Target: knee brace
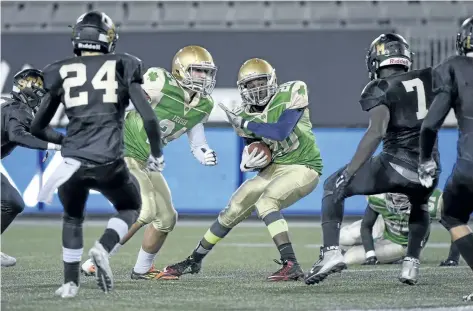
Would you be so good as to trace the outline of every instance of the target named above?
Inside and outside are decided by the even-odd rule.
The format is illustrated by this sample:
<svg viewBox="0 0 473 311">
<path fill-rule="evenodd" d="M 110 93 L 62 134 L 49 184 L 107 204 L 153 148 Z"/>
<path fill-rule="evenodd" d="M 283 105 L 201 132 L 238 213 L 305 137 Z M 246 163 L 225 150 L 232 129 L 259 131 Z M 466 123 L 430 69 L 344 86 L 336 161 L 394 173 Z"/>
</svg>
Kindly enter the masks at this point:
<svg viewBox="0 0 473 311">
<path fill-rule="evenodd" d="M 119 210 L 117 214 L 114 217 L 118 218 L 124 221 L 128 226 L 129 227 L 138 220 L 139 212 L 140 211 L 132 209 L 134 210 Z"/>
<path fill-rule="evenodd" d="M 69 249 L 83 249 L 83 231 L 82 226 L 84 219 L 83 217 L 79 218 L 69 216 L 66 213 L 63 217 L 63 222 L 62 241 L 63 247 Z"/>
</svg>

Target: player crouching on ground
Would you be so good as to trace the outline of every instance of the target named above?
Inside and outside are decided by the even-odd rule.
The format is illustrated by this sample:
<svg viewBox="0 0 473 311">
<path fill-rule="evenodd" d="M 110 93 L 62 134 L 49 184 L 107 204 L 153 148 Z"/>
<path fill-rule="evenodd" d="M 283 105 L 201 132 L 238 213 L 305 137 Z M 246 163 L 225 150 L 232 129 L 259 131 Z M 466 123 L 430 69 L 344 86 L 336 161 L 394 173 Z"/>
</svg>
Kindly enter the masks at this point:
<svg viewBox="0 0 473 311">
<path fill-rule="evenodd" d="M 406 254 L 406 247 L 408 243 L 409 223 L 409 215 L 411 206 L 406 195 L 394 193 L 382 194 L 367 196 L 368 204 L 363 219 L 343 227 L 340 232 L 340 247 L 344 252 L 345 262 L 349 265 L 355 264 L 372 265 L 380 263 L 387 264 L 396 263 L 403 259 Z M 442 192 L 437 188 L 431 196 L 429 200 L 429 212 L 431 220 L 439 221 L 443 205 L 442 200 Z M 458 266 L 459 254 L 454 245 L 452 244 L 448 259 L 442 262 L 440 266 Z M 428 234 L 423 244 L 424 246 L 428 239 Z"/>
<path fill-rule="evenodd" d="M 172 62 L 172 73 L 157 67 L 148 69 L 143 78 L 144 82 L 142 87 L 149 97 L 154 111 L 160 122 L 162 142 L 163 146 L 187 133 L 192 153 L 202 165 L 213 166 L 217 164 L 217 155 L 208 145 L 205 136 L 203 123 L 206 122 L 214 106 L 213 100 L 210 95 L 215 87 L 217 68 L 210 53 L 206 49 L 199 46 L 187 46 L 177 52 Z M 155 258 L 177 221 L 177 213 L 173 206 L 170 191 L 166 181 L 160 172 L 147 172 L 145 164 L 150 152 L 148 138 L 143 128 L 143 122 L 139 114 L 135 111 L 130 111 L 125 118 L 125 160 L 129 169 L 139 182 L 141 191 L 142 207 L 138 220 L 131 228 L 127 235 L 121 240 L 119 246 L 125 244 L 141 227 L 148 225 L 145 230 L 143 241 L 136 263 L 131 274 L 131 279 L 176 279 L 176 276 L 166 274 L 154 268 L 153 263 Z M 89 259 L 83 264 L 81 269 L 84 274 L 91 275 L 95 272 L 95 267 Z"/>
<path fill-rule="evenodd" d="M 182 261 L 164 268 L 165 272 L 177 276 L 189 273 L 199 273 L 203 259 L 221 239 L 225 237 L 236 225 L 248 217 L 256 209 L 259 216 L 264 222 L 280 253 L 282 268 L 267 278 L 271 281 L 279 281 L 296 280 L 303 277 L 303 272 L 297 261 L 288 233 L 288 226 L 282 215 L 280 210 L 293 204 L 310 193 L 316 188 L 322 169 L 322 160 L 312 132 L 312 125 L 309 118 L 307 87 L 303 81 L 294 81 L 278 86 L 275 71 L 269 63 L 261 59 L 250 59 L 243 64 L 238 75 L 238 87 L 244 104 L 236 108 L 235 112 L 229 111 L 225 106 L 221 105 L 227 115 L 228 119 L 239 135 L 250 141 L 261 141 L 268 145 L 273 159 L 267 157 L 265 148 L 251 150 L 248 146 L 244 148 L 240 167 L 243 172 L 259 170 L 258 175 L 244 182 L 232 196 L 229 203 L 205 234 L 189 257 Z"/>
</svg>

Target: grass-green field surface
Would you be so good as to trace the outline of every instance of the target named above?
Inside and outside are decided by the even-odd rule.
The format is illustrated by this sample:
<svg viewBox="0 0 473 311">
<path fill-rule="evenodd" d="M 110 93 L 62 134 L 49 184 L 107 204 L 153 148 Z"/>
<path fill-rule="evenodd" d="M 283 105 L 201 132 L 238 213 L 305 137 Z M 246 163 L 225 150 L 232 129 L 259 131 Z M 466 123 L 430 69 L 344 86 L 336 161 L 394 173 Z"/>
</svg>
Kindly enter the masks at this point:
<svg viewBox="0 0 473 311">
<path fill-rule="evenodd" d="M 143 231 L 139 232 L 111 260 L 115 281 L 114 291 L 106 295 L 98 289 L 94 278 L 81 276 L 81 284 L 79 295 L 72 299 L 62 299 L 54 296 L 54 292 L 63 282 L 63 272 L 61 236 L 61 225 L 59 221 L 30 220 L 14 222 L 2 237 L 2 251 L 17 258 L 17 266 L 1 269 L 1 310 L 55 311 L 60 310 L 108 310 L 112 311 L 129 310 L 152 310 L 156 311 L 177 310 L 337 310 L 430 309 L 442 307 L 446 310 L 473 310 L 473 303 L 462 302 L 462 296 L 473 292 L 473 274 L 462 260 L 460 267 L 438 267 L 440 261 L 447 257 L 449 244 L 449 235 L 441 226 L 434 226 L 427 247 L 423 252 L 420 279 L 416 286 L 408 286 L 397 281 L 400 265 L 352 266 L 341 274 L 332 275 L 318 285 L 308 286 L 303 282 L 266 282 L 266 277 L 280 267 L 272 261 L 280 258 L 264 225 L 258 222 L 246 222 L 236 228 L 214 248 L 204 261 L 202 271 L 195 275 L 186 275 L 177 281 L 134 281 L 129 278 L 140 247 Z M 183 221 L 178 224 L 156 259 L 155 264 L 158 269 L 187 257 L 213 221 L 204 221 Z M 318 221 L 304 223 L 289 221 L 290 232 L 298 260 L 306 272 L 318 257 L 321 240 L 321 230 Z M 87 252 L 104 230 L 106 222 L 90 222 L 84 226 L 85 239 L 83 260 L 87 259 Z"/>
</svg>

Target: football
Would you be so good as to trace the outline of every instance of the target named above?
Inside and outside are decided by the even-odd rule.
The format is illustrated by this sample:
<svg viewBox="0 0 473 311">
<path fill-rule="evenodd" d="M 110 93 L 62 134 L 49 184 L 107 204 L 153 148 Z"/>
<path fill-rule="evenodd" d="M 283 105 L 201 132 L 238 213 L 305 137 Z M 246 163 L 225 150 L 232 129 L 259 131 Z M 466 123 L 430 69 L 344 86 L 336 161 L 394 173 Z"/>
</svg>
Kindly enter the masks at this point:
<svg viewBox="0 0 473 311">
<path fill-rule="evenodd" d="M 261 141 L 257 141 L 259 142 L 254 142 L 248 145 L 248 152 L 251 154 L 255 148 L 258 149 L 257 153 L 261 152 L 259 151 L 262 150 L 263 150 L 266 155 L 268 159 L 268 164 L 271 160 L 272 156 L 272 154 L 268 145 Z"/>
</svg>

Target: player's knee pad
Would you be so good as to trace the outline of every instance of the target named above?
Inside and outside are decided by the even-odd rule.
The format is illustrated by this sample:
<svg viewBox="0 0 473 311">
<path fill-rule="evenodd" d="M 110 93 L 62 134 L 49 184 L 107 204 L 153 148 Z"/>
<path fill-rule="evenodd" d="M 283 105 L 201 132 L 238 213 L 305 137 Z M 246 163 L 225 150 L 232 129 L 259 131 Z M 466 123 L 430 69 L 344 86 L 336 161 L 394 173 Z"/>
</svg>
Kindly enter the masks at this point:
<svg viewBox="0 0 473 311">
<path fill-rule="evenodd" d="M 157 230 L 164 233 L 168 233 L 172 231 L 174 228 L 177 222 L 178 217 L 178 213 L 174 209 L 165 215 L 160 215 L 160 217 L 152 222 L 153 227 Z"/>
<path fill-rule="evenodd" d="M 223 210 L 219 213 L 218 220 L 220 224 L 227 228 L 232 228 L 245 219 L 250 215 L 251 215 L 252 209 L 244 206 L 238 203 L 230 202 L 230 204 Z"/>
<path fill-rule="evenodd" d="M 453 215 L 451 215 L 443 213 L 441 217 L 440 223 L 448 230 L 450 230 L 455 227 L 460 226 L 467 225 L 467 222 L 469 221 L 465 221 Z"/>
<path fill-rule="evenodd" d="M 124 221 L 128 226 L 129 227 L 138 220 L 139 212 L 138 210 L 131 209 L 129 210 L 119 210 L 116 216 L 116 218 L 118 218 Z"/>
<path fill-rule="evenodd" d="M 81 218 L 71 216 L 67 214 L 64 214 L 63 218 L 63 222 L 62 243 L 64 248 L 69 249 L 83 249 L 83 240 L 82 225 L 84 221 L 84 217 L 79 217 Z"/>
<path fill-rule="evenodd" d="M 280 210 L 280 203 L 276 199 L 270 198 L 266 196 L 262 196 L 255 204 L 258 215 L 261 219 L 262 219 L 272 212 L 279 212 Z"/>
</svg>

